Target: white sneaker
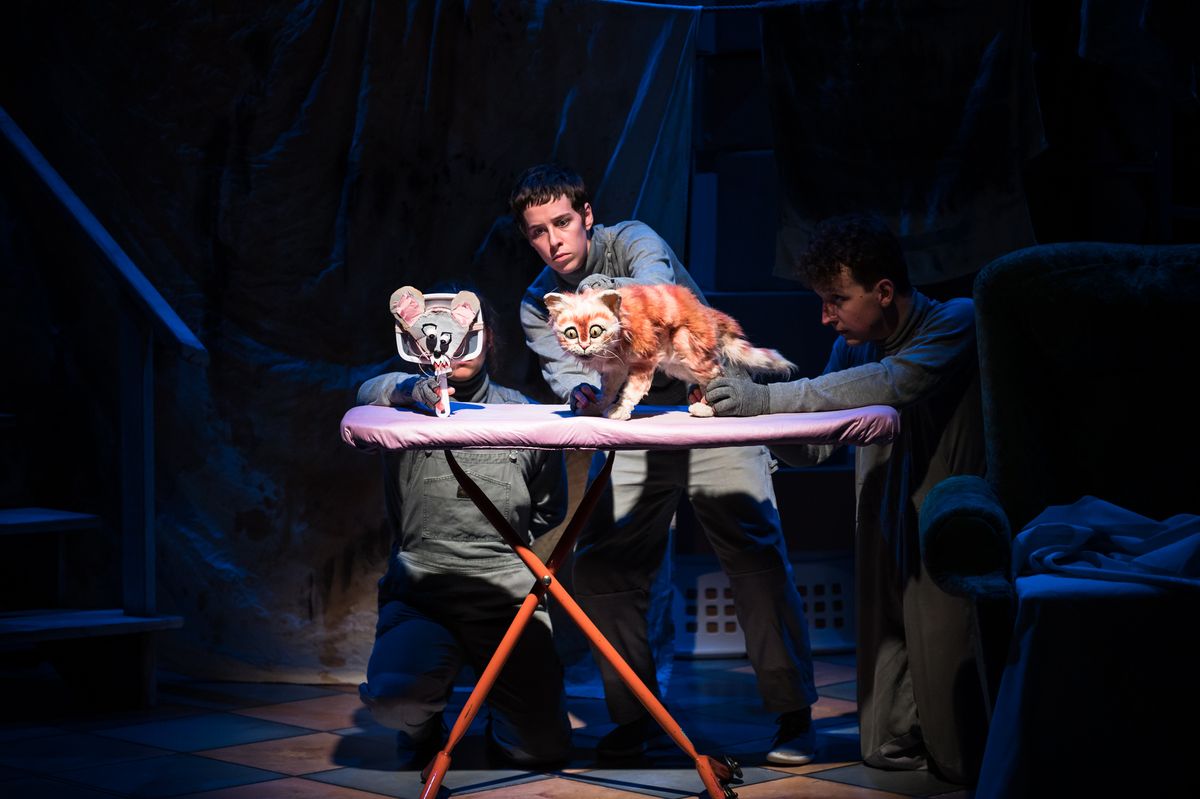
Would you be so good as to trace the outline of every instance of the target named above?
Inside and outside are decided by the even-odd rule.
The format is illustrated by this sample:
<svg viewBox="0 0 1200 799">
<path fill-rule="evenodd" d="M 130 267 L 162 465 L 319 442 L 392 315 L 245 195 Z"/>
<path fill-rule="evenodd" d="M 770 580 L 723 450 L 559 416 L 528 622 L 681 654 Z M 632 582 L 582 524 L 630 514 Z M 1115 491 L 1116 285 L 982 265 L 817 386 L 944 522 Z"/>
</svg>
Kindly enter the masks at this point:
<svg viewBox="0 0 1200 799">
<path fill-rule="evenodd" d="M 811 708 L 804 709 L 783 714 L 778 718 L 779 728 L 771 749 L 766 755 L 766 760 L 771 763 L 782 765 L 803 765 L 812 761 L 815 755 L 816 737 L 811 721 Z"/>
</svg>

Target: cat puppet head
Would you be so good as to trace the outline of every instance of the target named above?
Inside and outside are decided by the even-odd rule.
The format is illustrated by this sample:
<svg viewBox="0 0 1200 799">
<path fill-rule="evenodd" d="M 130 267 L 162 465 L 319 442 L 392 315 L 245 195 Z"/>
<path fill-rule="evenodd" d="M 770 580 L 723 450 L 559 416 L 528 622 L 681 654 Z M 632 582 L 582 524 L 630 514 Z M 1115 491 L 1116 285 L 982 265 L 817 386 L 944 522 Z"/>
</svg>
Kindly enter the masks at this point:
<svg viewBox="0 0 1200 799">
<path fill-rule="evenodd" d="M 616 290 L 609 289 L 600 291 L 587 291 L 572 295 L 565 295 L 553 292 L 545 295 L 543 299 L 549 314 L 549 318 L 558 340 L 565 352 L 585 361 L 595 358 L 611 358 L 616 356 L 621 334 L 620 314 L 621 296 Z"/>
<path fill-rule="evenodd" d="M 471 291 L 461 291 L 456 294 L 424 294 L 411 286 L 404 286 L 390 295 L 389 308 L 396 321 L 397 346 L 400 353 L 406 360 L 433 365 L 436 371 L 448 371 L 454 364 L 476 357 L 481 353 L 483 325 L 479 298 Z"/>
</svg>

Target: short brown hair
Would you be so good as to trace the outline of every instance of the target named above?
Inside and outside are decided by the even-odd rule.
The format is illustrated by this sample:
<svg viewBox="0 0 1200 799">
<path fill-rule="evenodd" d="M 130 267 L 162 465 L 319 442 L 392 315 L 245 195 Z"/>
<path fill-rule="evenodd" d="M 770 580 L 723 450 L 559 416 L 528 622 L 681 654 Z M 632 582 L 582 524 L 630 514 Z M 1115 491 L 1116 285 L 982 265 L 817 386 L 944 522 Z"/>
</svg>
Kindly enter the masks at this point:
<svg viewBox="0 0 1200 799">
<path fill-rule="evenodd" d="M 552 202 L 560 197 L 567 197 L 574 209 L 582 216 L 584 212 L 584 207 L 589 201 L 587 190 L 582 177 L 572 170 L 554 163 L 547 163 L 529 167 L 519 176 L 510 195 L 509 204 L 510 211 L 520 230 L 524 231 L 525 227 L 523 213 L 527 208 Z"/>
</svg>

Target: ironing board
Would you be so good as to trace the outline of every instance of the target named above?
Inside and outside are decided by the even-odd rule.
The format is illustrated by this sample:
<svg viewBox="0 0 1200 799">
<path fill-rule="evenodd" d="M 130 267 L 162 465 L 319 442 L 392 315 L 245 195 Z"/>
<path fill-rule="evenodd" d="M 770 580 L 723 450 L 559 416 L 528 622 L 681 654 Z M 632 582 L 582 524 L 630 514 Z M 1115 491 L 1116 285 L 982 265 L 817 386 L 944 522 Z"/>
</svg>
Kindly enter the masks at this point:
<svg viewBox="0 0 1200 799">
<path fill-rule="evenodd" d="M 884 405 L 830 412 L 778 414 L 750 417 L 695 418 L 679 407 L 637 406 L 632 419 L 624 421 L 573 415 L 566 405 L 477 404 L 452 402 L 450 416 L 440 418 L 408 409 L 362 405 L 349 410 L 342 419 L 342 439 L 360 450 L 442 449 L 461 487 L 537 579 L 478 681 L 441 750 L 421 773 L 425 784 L 421 799 L 435 798 L 452 759 L 450 753 L 465 734 L 543 596 L 549 593 L 604 657 L 672 740 L 691 758 L 711 799 L 731 799 L 736 796 L 727 784 L 742 772 L 734 760 L 700 755 L 679 726 L 553 576 L 591 513 L 610 474 L 615 450 L 684 449 L 748 445 L 815 444 L 865 445 L 888 442 L 899 432 L 898 412 Z M 607 450 L 607 461 L 577 507 L 549 558 L 543 563 L 453 458 L 452 449 L 520 449 Z"/>
</svg>

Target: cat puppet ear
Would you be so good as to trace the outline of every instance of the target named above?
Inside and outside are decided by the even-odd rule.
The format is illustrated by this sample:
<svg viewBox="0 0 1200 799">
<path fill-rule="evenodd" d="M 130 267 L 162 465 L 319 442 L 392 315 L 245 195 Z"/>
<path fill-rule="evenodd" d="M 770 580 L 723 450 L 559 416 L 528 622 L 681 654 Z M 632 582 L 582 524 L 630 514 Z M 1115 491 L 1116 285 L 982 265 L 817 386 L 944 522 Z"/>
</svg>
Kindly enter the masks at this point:
<svg viewBox="0 0 1200 799">
<path fill-rule="evenodd" d="M 399 325 L 404 331 L 412 335 L 411 324 L 425 311 L 425 302 L 423 293 L 411 286 L 404 286 L 392 293 L 389 303 L 389 309 Z"/>
<path fill-rule="evenodd" d="M 559 309 L 564 301 L 563 295 L 556 292 L 552 292 L 544 295 L 543 300 L 548 312 L 552 315 L 557 314 Z"/>
<path fill-rule="evenodd" d="M 619 292 L 613 289 L 608 289 L 600 292 L 597 296 L 604 305 L 608 307 L 613 314 L 617 316 L 621 303 L 621 298 Z"/>
<path fill-rule="evenodd" d="M 609 308 L 612 313 L 617 314 L 621 301 L 619 291 L 610 289 L 599 292 L 595 295 L 604 304 Z M 552 292 L 544 295 L 543 300 L 549 313 L 553 316 L 558 313 L 561 306 L 565 301 L 565 297 L 561 294 L 556 292 Z"/>
</svg>

